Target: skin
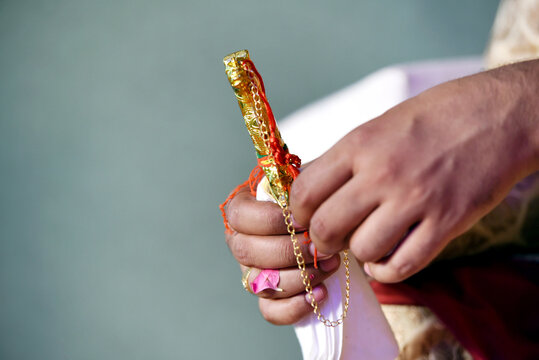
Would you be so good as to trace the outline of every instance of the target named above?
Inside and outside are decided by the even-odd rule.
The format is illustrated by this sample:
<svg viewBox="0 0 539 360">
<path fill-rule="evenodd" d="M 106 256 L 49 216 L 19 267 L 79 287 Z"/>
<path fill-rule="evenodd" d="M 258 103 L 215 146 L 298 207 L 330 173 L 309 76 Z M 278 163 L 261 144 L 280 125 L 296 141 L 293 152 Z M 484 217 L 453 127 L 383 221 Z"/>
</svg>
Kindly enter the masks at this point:
<svg viewBox="0 0 539 360">
<path fill-rule="evenodd" d="M 539 169 L 539 59 L 504 67 L 442 84 L 400 104 L 377 118 L 356 128 L 302 171 L 291 187 L 290 206 L 297 225 L 309 229 L 313 242 L 326 263 L 334 262 L 339 251 L 348 248 L 374 279 L 383 282 L 399 282 L 418 272 L 430 263 L 450 241 L 467 230 L 500 202 L 518 181 Z M 311 311 L 305 296 L 290 244 L 279 207 L 272 203 L 257 202 L 246 190 L 231 201 L 226 210 L 234 233 L 227 236 L 227 243 L 244 271 L 244 266 L 281 269 L 282 294 L 272 291 L 260 294 L 259 305 L 265 319 L 275 324 L 292 324 Z M 315 295 L 321 302 L 328 295 L 321 282 L 337 269 L 316 270 L 309 266 L 318 286 Z M 312 256 L 306 255 L 308 262 L 312 264 Z M 302 253 L 310 254 L 306 247 Z"/>
</svg>

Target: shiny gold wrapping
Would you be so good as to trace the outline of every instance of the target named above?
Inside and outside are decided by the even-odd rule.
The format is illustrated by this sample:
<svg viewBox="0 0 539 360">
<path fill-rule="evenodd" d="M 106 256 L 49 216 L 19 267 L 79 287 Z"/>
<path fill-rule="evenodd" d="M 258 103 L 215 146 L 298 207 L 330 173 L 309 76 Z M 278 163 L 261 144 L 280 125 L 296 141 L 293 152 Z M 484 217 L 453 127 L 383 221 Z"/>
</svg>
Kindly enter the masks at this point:
<svg viewBox="0 0 539 360">
<path fill-rule="evenodd" d="M 227 76 L 234 91 L 244 118 L 245 124 L 253 142 L 260 164 L 265 173 L 270 185 L 272 194 L 276 201 L 283 207 L 288 203 L 288 190 L 293 179 L 286 166 L 282 166 L 276 163 L 271 153 L 268 143 L 269 135 L 268 131 L 269 127 L 269 116 L 266 108 L 260 98 L 260 94 L 263 90 L 262 82 L 254 71 L 248 72 L 249 67 L 244 60 L 250 60 L 249 54 L 247 50 L 241 50 L 226 56 L 223 60 Z M 277 128 L 275 130 L 275 136 L 282 147 L 286 147 Z"/>
</svg>

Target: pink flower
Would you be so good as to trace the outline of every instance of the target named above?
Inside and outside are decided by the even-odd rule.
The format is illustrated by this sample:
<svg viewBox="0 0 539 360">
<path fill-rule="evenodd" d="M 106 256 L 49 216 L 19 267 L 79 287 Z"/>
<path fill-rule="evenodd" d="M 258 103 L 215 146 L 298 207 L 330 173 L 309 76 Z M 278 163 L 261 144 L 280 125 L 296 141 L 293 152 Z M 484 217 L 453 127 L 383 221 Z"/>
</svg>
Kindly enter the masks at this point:
<svg viewBox="0 0 539 360">
<path fill-rule="evenodd" d="M 284 291 L 277 287 L 280 280 L 279 271 L 277 270 L 266 269 L 261 271 L 251 284 L 251 287 L 254 293 L 256 294 L 266 289 L 270 289 L 278 291 Z"/>
</svg>

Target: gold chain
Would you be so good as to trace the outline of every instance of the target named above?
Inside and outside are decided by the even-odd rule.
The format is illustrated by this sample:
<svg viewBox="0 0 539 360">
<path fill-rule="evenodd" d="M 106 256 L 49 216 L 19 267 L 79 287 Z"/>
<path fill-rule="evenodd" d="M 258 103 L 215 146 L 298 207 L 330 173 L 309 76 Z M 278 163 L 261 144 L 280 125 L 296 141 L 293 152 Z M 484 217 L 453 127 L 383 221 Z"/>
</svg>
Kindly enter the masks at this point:
<svg viewBox="0 0 539 360">
<path fill-rule="evenodd" d="M 328 327 L 336 327 L 342 324 L 347 315 L 350 298 L 350 277 L 348 251 L 346 250 L 343 251 L 343 264 L 345 267 L 345 299 L 343 312 L 337 320 L 332 320 L 328 319 L 320 312 L 320 308 L 313 294 L 313 290 L 309 276 L 306 270 L 305 262 L 301 250 L 291 218 L 291 212 L 286 203 L 278 202 L 282 209 L 284 219 L 293 247 L 294 254 L 296 258 L 297 263 L 305 290 L 309 295 L 311 307 L 318 320 Z M 257 118 L 257 122 L 260 128 L 265 145 L 269 150 L 269 136 L 267 126 L 263 120 L 262 105 L 257 84 L 257 79 L 253 71 L 249 67 L 246 70 L 251 81 L 250 86 L 250 90 L 255 106 L 255 114 Z"/>
<path fill-rule="evenodd" d="M 263 121 L 262 104 L 260 96 L 256 82 L 257 82 L 257 78 L 252 69 L 248 68 L 246 70 L 249 78 L 251 79 L 250 86 L 250 92 L 251 92 L 254 104 L 256 119 L 257 117 L 257 122 L 261 131 L 262 136 L 267 149 L 270 149 L 269 139 L 269 135 L 267 127 L 265 122 Z"/>
<path fill-rule="evenodd" d="M 293 249 L 302 280 L 305 287 L 305 291 L 309 294 L 310 300 L 310 304 L 313 309 L 313 313 L 316 315 L 318 320 L 328 327 L 336 327 L 342 324 L 347 315 L 350 297 L 350 278 L 349 265 L 348 250 L 343 250 L 343 263 L 345 267 L 345 274 L 346 278 L 345 285 L 345 298 L 343 311 L 340 317 L 336 320 L 328 320 L 320 311 L 319 306 L 313 295 L 312 288 L 309 277 L 306 270 L 305 263 L 291 218 L 291 211 L 286 204 L 282 209 L 283 214 L 288 233 L 290 234 L 290 238 L 293 245 Z"/>
</svg>

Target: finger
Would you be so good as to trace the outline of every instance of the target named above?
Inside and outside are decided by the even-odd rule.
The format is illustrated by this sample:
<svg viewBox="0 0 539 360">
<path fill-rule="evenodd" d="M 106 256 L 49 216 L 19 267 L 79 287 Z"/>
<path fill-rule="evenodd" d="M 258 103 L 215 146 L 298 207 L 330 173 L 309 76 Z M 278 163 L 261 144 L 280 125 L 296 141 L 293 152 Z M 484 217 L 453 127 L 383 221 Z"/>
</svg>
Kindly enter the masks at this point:
<svg viewBox="0 0 539 360">
<path fill-rule="evenodd" d="M 281 290 L 272 289 L 268 288 L 257 293 L 256 295 L 260 297 L 273 299 L 290 297 L 302 292 L 305 290 L 305 286 L 301 277 L 299 268 L 295 267 L 296 268 L 279 269 L 279 282 L 276 286 Z M 313 287 L 319 284 L 337 270 L 340 264 L 340 256 L 337 254 L 331 258 L 320 262 L 317 270 L 312 266 L 306 266 L 306 273 Z M 253 287 L 253 283 L 262 270 L 253 268 L 251 270 L 248 280 L 249 285 L 253 291 L 257 289 Z M 246 266 L 241 266 L 242 272 L 245 273 L 248 269 Z"/>
<path fill-rule="evenodd" d="M 257 201 L 255 197 L 251 194 L 249 189 L 246 187 L 239 191 L 233 199 L 229 202 L 225 208 L 227 219 L 230 225 L 234 230 L 244 234 L 267 235 L 271 235 L 286 234 L 287 232 L 281 208 L 277 204 L 266 201 Z"/>
<path fill-rule="evenodd" d="M 278 299 L 271 299 L 259 298 L 259 308 L 262 315 L 266 321 L 276 325 L 290 325 L 297 322 L 310 313 L 312 313 L 313 309 L 307 299 L 305 293 L 301 293 L 290 298 Z M 321 284 L 313 289 L 313 294 L 316 300 L 320 305 L 327 297 L 327 288 L 322 284 Z"/>
<path fill-rule="evenodd" d="M 284 268 L 296 265 L 296 258 L 294 254 L 294 248 L 289 235 L 274 235 L 270 236 L 250 235 L 235 232 L 225 234 L 225 239 L 232 254 L 239 263 L 246 266 L 261 268 Z M 309 250 L 309 245 L 302 241 L 302 236 L 298 234 L 298 244 L 305 261 L 308 264 L 313 262 L 314 260 Z"/>
<path fill-rule="evenodd" d="M 407 209 L 389 202 L 385 202 L 370 214 L 351 236 L 349 246 L 351 251 L 358 260 L 364 262 L 375 262 L 387 256 L 397 247 L 399 243 L 407 234 L 413 224 L 417 224 L 420 219 L 419 211 L 412 209 Z"/>
<path fill-rule="evenodd" d="M 357 228 L 363 221 L 379 204 L 380 198 L 376 191 L 361 192 L 364 187 L 359 182 L 364 180 L 359 176 L 355 176 L 339 189 L 317 209 L 312 218 L 310 224 L 309 233 L 319 252 L 327 254 L 332 254 L 341 250 L 346 246 L 346 242 L 349 234 Z"/>
<path fill-rule="evenodd" d="M 403 241 L 395 252 L 386 260 L 373 263 L 368 263 L 368 273 L 375 279 L 381 282 L 393 283 L 401 281 L 409 277 L 427 266 L 442 249 L 446 245 L 448 240 L 441 241 L 437 234 L 436 225 L 434 221 L 430 219 L 426 219 L 419 224 Z"/>
<path fill-rule="evenodd" d="M 338 144 L 331 149 L 304 169 L 293 183 L 290 195 L 290 207 L 297 223 L 308 227 L 312 215 L 322 202 L 347 181 L 352 177 L 352 168 L 350 165 L 349 157 L 344 155 L 340 145 Z"/>
</svg>

